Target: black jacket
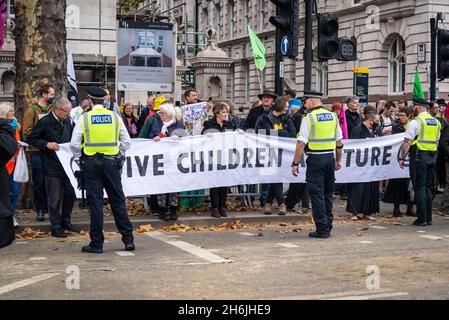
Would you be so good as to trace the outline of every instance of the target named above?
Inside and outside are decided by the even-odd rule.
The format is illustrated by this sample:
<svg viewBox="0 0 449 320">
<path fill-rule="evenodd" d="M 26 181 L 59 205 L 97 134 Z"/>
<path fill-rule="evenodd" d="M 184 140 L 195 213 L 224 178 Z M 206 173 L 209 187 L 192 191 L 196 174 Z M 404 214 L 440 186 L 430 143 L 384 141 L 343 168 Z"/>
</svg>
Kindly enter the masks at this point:
<svg viewBox="0 0 449 320">
<path fill-rule="evenodd" d="M 439 151 L 440 151 L 445 155 L 446 159 L 446 161 L 449 161 L 449 125 L 445 125 L 447 126 L 444 126 L 441 132 L 441 134 L 439 142 Z"/>
<path fill-rule="evenodd" d="M 256 123 L 259 118 L 264 114 L 268 114 L 271 109 L 265 110 L 262 106 L 258 106 L 256 107 L 255 107 L 250 110 L 248 115 L 243 126 L 243 130 L 254 129 L 256 129 Z"/>
<path fill-rule="evenodd" d="M 350 139 L 358 139 L 375 138 L 381 136 L 380 131 L 375 129 L 370 132 L 363 122 L 362 122 L 354 128 L 349 136 Z"/>
<path fill-rule="evenodd" d="M 305 113 L 303 109 L 297 111 L 292 118 L 292 120 L 294 124 L 296 132 L 296 134 L 297 136 L 300 131 L 301 124 L 304 117 Z"/>
<path fill-rule="evenodd" d="M 65 172 L 56 154 L 56 152 L 47 148 L 47 142 L 54 142 L 61 144 L 70 142 L 73 130 L 72 124 L 69 118 L 63 121 L 63 127 L 51 111 L 49 114 L 41 119 L 33 129 L 28 139 L 31 144 L 40 150 L 43 163 L 44 171 L 45 176 L 56 177 L 65 177 Z"/>
<path fill-rule="evenodd" d="M 238 129 L 236 123 L 231 120 L 232 121 L 224 121 L 223 126 L 220 126 L 217 121 L 215 117 L 211 119 L 204 122 L 204 127 L 201 134 L 208 133 L 205 131 L 209 130 L 220 131 L 218 132 L 233 131 L 237 129 Z"/>
<path fill-rule="evenodd" d="M 351 136 L 351 132 L 355 127 L 361 123 L 362 123 L 362 118 L 360 114 L 351 112 L 348 110 L 345 111 L 348 133 L 349 137 Z"/>
<path fill-rule="evenodd" d="M 12 158 L 15 153 L 17 149 L 17 142 L 15 136 L 15 130 L 11 127 L 6 119 L 0 119 L 0 218 L 9 217 L 13 215 L 11 204 L 10 191 L 10 178 L 6 169 L 5 164 Z"/>
<path fill-rule="evenodd" d="M 268 114 L 264 114 L 257 120 L 256 127 L 256 133 L 259 133 L 259 130 L 264 130 L 267 135 L 271 132 L 269 131 L 273 129 L 276 122 L 282 124 L 282 130 L 278 130 L 278 136 L 281 137 L 296 138 L 296 130 L 292 120 L 288 115 L 282 114 L 278 117 L 274 116 L 272 110 Z"/>
</svg>

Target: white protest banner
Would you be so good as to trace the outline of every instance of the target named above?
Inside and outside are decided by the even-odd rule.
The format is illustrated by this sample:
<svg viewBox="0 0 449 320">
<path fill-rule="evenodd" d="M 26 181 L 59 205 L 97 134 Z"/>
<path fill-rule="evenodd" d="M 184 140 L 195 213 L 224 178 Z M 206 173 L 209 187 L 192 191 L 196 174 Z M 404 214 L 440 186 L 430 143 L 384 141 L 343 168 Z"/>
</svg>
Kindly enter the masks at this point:
<svg viewBox="0 0 449 320">
<path fill-rule="evenodd" d="M 240 185 L 245 184 L 305 182 L 305 160 L 303 159 L 298 177 L 292 176 L 291 169 L 296 143 L 295 139 L 234 132 L 226 132 L 200 136 L 189 136 L 176 140 L 165 138 L 158 142 L 144 139 L 133 139 L 131 148 L 127 153 L 122 175 L 123 190 L 126 196 L 136 196 L 204 189 L 215 187 Z M 409 177 L 409 168 L 400 169 L 397 159 L 403 140 L 403 133 L 374 139 L 352 140 L 344 140 L 342 163 L 343 168 L 336 172 L 336 183 L 365 182 Z M 68 144 L 63 144 L 57 154 L 73 185 L 77 185 L 73 172 L 78 170 Z"/>
</svg>

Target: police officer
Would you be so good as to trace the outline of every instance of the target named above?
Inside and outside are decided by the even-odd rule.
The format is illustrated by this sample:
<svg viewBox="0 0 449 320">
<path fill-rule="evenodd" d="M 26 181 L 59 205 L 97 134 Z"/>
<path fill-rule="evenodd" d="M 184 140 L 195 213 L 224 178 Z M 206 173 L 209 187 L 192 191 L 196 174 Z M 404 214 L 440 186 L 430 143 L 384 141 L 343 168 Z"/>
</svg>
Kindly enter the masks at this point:
<svg viewBox="0 0 449 320">
<path fill-rule="evenodd" d="M 333 194 L 335 179 L 335 170 L 339 170 L 341 166 L 342 150 L 343 146 L 341 142 L 342 137 L 342 131 L 339 125 L 336 115 L 323 107 L 321 100 L 322 94 L 315 92 L 304 92 L 305 106 L 308 112 L 302 121 L 293 163 L 292 166 L 292 175 L 298 176 L 300 161 L 304 152 L 307 154 L 307 162 L 306 179 L 312 206 L 313 217 L 316 227 L 316 231 L 309 233 L 309 237 L 318 238 L 329 238 L 331 233 L 333 218 L 332 208 Z M 333 155 L 336 149 L 336 157 Z"/>
<path fill-rule="evenodd" d="M 103 229 L 103 188 L 106 190 L 117 227 L 120 232 L 127 251 L 135 250 L 133 234 L 125 203 L 125 198 L 121 182 L 121 169 L 123 165 L 124 153 L 131 145 L 131 140 L 122 119 L 112 111 L 105 109 L 103 105 L 104 99 L 107 94 L 104 89 L 96 87 L 89 87 L 87 91 L 92 110 L 83 114 L 73 133 L 70 146 L 75 158 L 84 157 L 84 171 L 88 205 L 91 211 L 90 244 L 82 248 L 82 252 L 95 253 L 102 253 L 104 240 Z"/>
<path fill-rule="evenodd" d="M 427 107 L 429 106 L 429 102 L 418 97 L 413 97 L 414 113 L 418 115 L 411 120 L 405 133 L 404 142 L 401 151 L 399 162 L 400 167 L 404 169 L 404 162 L 412 145 L 416 145 L 417 151 L 416 159 L 415 180 L 413 184 L 415 197 L 415 201 L 417 206 L 417 218 L 413 224 L 419 226 L 432 225 L 432 195 L 431 191 L 433 183 L 434 172 L 436 165 L 438 140 L 440 136 L 441 125 L 439 121 L 430 115 L 427 111 Z"/>
</svg>

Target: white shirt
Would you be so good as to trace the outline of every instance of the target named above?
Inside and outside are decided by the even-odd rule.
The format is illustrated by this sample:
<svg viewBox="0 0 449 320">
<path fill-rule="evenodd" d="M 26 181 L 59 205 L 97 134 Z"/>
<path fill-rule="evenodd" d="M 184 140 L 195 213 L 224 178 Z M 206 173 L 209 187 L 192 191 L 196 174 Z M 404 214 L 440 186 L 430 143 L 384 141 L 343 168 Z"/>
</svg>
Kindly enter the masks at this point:
<svg viewBox="0 0 449 320">
<path fill-rule="evenodd" d="M 78 107 L 73 108 L 70 114 L 70 117 L 73 123 L 75 123 L 75 126 L 79 121 L 79 120 L 84 112 L 84 111 L 81 106 L 76 106 Z"/>
<path fill-rule="evenodd" d="M 310 134 L 307 117 L 307 113 L 303 118 L 301 124 L 300 130 L 300 134 L 298 138 L 298 141 L 300 141 L 306 144 L 308 143 Z M 335 140 L 338 141 L 344 138 L 343 137 L 343 136 L 341 128 L 337 120 L 337 127 L 336 136 Z M 324 151 L 322 152 L 310 152 L 308 153 L 314 154 L 318 154 L 333 153 L 328 151 Z"/>
<path fill-rule="evenodd" d="M 71 150 L 75 157 L 75 158 L 79 158 L 81 156 L 82 148 L 81 144 L 82 144 L 83 135 L 82 130 L 81 121 L 78 121 L 74 129 L 71 140 L 70 145 Z M 131 139 L 127 130 L 124 124 L 122 117 L 116 117 L 120 123 L 120 129 L 119 140 L 120 142 L 119 147 L 121 155 L 125 155 L 126 150 L 130 149 L 131 143 Z M 93 110 L 97 109 L 104 108 L 102 105 L 94 105 Z"/>
<path fill-rule="evenodd" d="M 409 123 L 407 127 L 407 129 L 404 136 L 406 139 L 413 140 L 418 136 L 419 132 L 419 124 L 418 120 L 414 119 L 412 119 Z M 427 111 L 426 111 L 419 113 L 419 115 L 417 116 L 422 116 L 427 114 Z M 441 132 L 438 133 L 438 139 L 439 141 Z"/>
</svg>

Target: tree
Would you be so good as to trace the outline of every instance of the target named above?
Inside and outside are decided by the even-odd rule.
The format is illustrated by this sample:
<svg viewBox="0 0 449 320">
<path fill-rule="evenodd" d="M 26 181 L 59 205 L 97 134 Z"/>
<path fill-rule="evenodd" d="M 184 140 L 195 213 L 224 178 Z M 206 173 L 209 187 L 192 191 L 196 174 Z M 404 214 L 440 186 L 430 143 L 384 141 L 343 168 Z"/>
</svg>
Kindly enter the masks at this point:
<svg viewBox="0 0 449 320">
<path fill-rule="evenodd" d="M 15 22 L 16 26 L 13 33 L 16 47 L 15 58 L 15 64 L 16 72 L 14 97 L 17 114 L 21 120 L 25 111 L 37 97 L 37 91 L 41 85 L 49 83 L 54 86 L 57 97 L 67 97 L 67 62 L 65 17 L 66 5 L 66 0 L 15 0 Z"/>
<path fill-rule="evenodd" d="M 13 32 L 16 47 L 15 58 L 15 64 L 16 72 L 14 97 L 15 101 L 16 114 L 20 122 L 26 109 L 37 100 L 37 92 L 42 84 L 53 84 L 57 97 L 67 97 L 67 63 L 65 18 L 66 0 L 15 0 L 15 28 Z M 23 186 L 19 202 L 22 208 L 32 208 L 31 182 Z"/>
<path fill-rule="evenodd" d="M 131 10 L 132 9 L 137 9 L 140 4 L 145 2 L 145 0 L 119 0 L 119 6 L 127 12 Z"/>
</svg>

